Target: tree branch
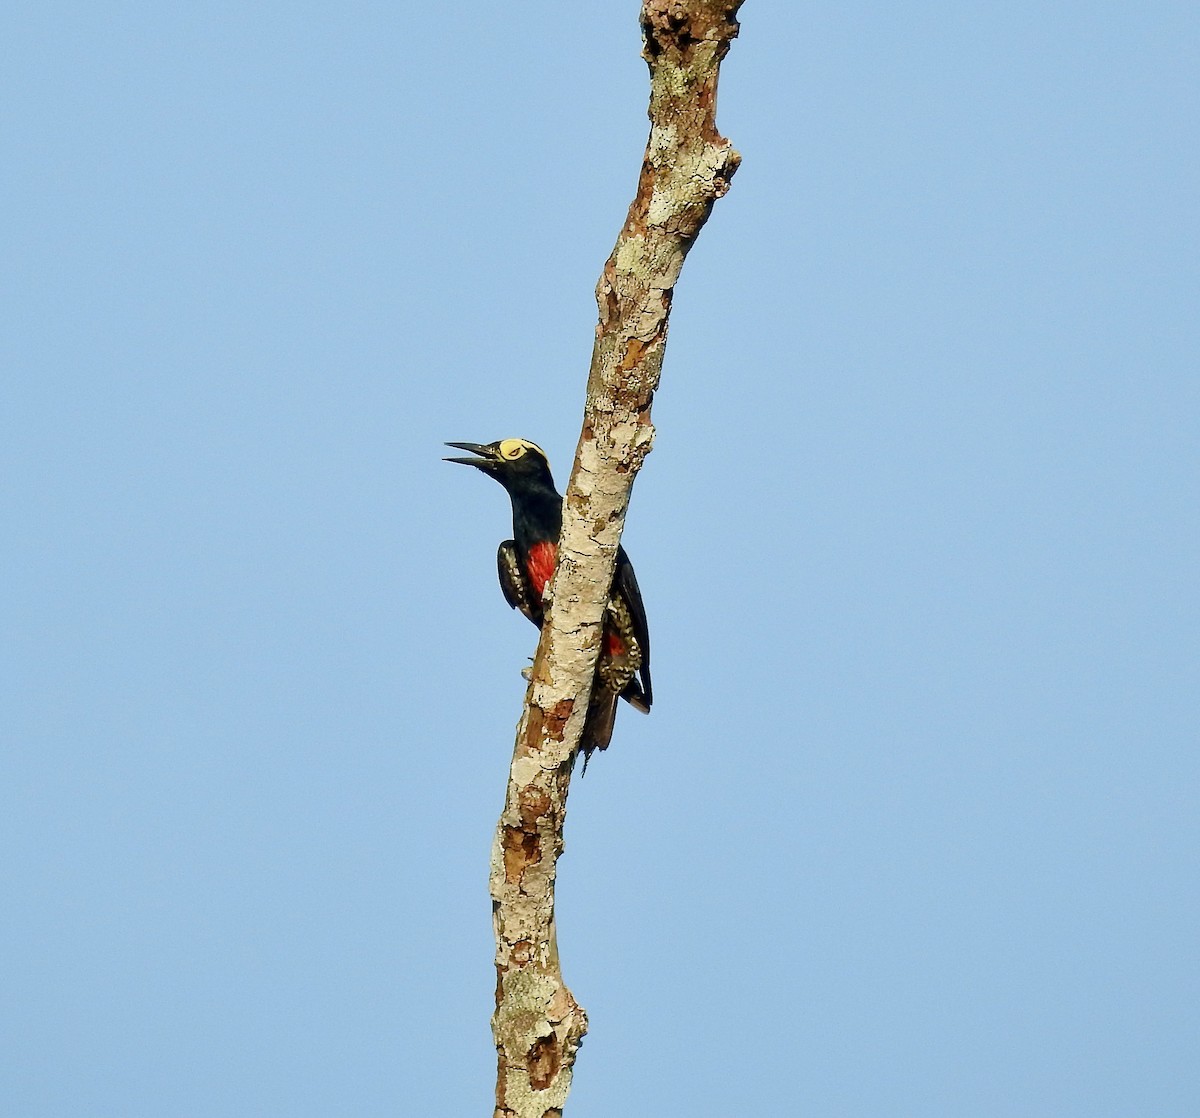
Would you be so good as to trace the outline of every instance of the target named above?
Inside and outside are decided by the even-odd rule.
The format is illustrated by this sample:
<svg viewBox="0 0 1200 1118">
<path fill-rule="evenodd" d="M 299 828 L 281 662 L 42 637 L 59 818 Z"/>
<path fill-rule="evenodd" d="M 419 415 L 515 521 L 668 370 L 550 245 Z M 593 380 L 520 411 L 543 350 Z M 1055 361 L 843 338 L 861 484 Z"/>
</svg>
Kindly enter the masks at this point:
<svg viewBox="0 0 1200 1118">
<path fill-rule="evenodd" d="M 505 803 L 493 844 L 491 878 L 496 940 L 497 989 L 493 1030 L 498 1052 L 496 1118 L 557 1118 L 565 1104 L 577 1049 L 587 1029 L 586 1015 L 562 980 L 554 924 L 554 884 L 573 758 L 584 724 L 620 537 L 633 481 L 653 443 L 651 403 L 659 382 L 673 290 L 687 253 L 717 200 L 725 193 L 741 159 L 715 127 L 718 68 L 739 28 L 735 16 L 743 0 L 642 0 L 641 24 L 650 78 L 650 131 L 635 199 L 596 289 L 599 313 L 581 435 L 566 496 L 557 570 L 514 750 Z"/>
</svg>

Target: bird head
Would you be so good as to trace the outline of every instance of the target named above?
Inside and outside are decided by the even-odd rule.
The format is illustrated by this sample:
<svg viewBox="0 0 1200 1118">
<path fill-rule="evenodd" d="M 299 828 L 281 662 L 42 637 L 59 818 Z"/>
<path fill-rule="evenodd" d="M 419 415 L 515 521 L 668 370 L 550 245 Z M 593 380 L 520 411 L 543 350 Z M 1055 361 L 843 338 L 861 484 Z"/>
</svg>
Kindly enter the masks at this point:
<svg viewBox="0 0 1200 1118">
<path fill-rule="evenodd" d="M 446 446 L 470 452 L 473 457 L 449 457 L 444 460 L 472 466 L 493 477 L 511 491 L 514 486 L 521 488 L 537 485 L 548 485 L 553 489 L 553 482 L 546 454 L 537 445 L 525 439 L 509 438 L 484 445 L 466 442 L 447 442 Z"/>
</svg>

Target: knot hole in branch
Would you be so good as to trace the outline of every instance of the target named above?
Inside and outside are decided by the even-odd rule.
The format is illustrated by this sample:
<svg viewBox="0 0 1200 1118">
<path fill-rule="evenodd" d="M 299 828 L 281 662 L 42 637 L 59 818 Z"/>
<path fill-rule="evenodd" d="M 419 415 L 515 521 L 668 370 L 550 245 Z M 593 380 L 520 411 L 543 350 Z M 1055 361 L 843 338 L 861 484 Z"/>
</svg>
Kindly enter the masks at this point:
<svg viewBox="0 0 1200 1118">
<path fill-rule="evenodd" d="M 692 34 L 690 18 L 685 6 L 677 0 L 648 0 L 644 3 L 641 24 L 647 58 L 651 60 L 656 59 L 670 46 L 682 54 L 700 40 Z"/>
</svg>

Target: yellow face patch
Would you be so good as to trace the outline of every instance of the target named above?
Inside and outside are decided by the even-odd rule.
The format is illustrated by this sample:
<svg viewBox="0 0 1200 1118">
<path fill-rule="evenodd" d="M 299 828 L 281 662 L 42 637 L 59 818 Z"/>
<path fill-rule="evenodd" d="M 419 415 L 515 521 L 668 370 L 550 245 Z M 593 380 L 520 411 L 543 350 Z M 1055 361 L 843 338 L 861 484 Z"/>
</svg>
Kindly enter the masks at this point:
<svg viewBox="0 0 1200 1118">
<path fill-rule="evenodd" d="M 507 439 L 499 442 L 498 449 L 500 456 L 504 459 L 510 461 L 516 461 L 528 452 L 532 451 L 545 458 L 545 454 L 536 444 L 522 439 Z"/>
</svg>

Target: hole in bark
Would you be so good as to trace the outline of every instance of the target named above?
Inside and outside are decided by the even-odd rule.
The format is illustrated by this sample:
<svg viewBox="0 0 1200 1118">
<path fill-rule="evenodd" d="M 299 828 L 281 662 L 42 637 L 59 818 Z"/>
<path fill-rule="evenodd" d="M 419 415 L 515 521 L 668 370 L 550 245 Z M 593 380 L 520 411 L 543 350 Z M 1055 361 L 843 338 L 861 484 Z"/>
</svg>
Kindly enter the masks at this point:
<svg viewBox="0 0 1200 1118">
<path fill-rule="evenodd" d="M 651 58 L 657 58 L 662 52 L 662 48 L 655 35 L 652 23 L 648 19 L 642 18 L 641 25 L 646 51 Z"/>
<path fill-rule="evenodd" d="M 531 1086 L 536 1090 L 546 1089 L 553 1081 L 561 1066 L 561 1054 L 556 1035 L 539 1038 L 530 1048 L 527 1058 L 527 1064 Z"/>
<path fill-rule="evenodd" d="M 692 34 L 688 13 L 682 9 L 682 5 L 660 4 L 652 5 L 660 10 L 647 12 L 641 21 L 646 53 L 651 60 L 658 58 L 669 44 L 682 54 L 700 40 Z"/>
</svg>

